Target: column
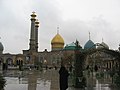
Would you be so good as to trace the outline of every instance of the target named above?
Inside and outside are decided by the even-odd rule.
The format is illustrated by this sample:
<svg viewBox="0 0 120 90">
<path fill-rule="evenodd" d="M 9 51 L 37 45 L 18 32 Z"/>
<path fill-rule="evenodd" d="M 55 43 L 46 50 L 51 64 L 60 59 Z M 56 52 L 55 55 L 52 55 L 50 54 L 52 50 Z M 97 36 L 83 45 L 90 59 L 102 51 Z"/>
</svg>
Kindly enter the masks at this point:
<svg viewBox="0 0 120 90">
<path fill-rule="evenodd" d="M 38 52 L 38 31 L 39 23 L 38 18 L 35 22 L 35 38 L 36 46 L 35 44 L 36 52 Z"/>
<path fill-rule="evenodd" d="M 29 43 L 30 47 L 29 49 L 33 51 L 35 51 L 35 22 L 36 18 L 35 20 L 36 15 L 34 11 L 31 16 L 31 30 L 30 41 L 30 45 Z"/>
</svg>

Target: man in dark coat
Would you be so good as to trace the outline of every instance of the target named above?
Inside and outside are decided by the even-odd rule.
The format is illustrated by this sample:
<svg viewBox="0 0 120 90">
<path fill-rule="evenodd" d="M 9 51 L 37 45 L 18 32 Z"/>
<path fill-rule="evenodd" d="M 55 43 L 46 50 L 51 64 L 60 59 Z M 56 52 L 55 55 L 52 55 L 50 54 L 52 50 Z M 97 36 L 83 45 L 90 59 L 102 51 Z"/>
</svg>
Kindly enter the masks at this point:
<svg viewBox="0 0 120 90">
<path fill-rule="evenodd" d="M 59 77 L 60 85 L 60 90 L 66 90 L 68 87 L 68 78 L 69 74 L 67 70 L 64 66 L 61 66 L 60 71 L 59 69 L 59 73 L 60 79 Z"/>
</svg>

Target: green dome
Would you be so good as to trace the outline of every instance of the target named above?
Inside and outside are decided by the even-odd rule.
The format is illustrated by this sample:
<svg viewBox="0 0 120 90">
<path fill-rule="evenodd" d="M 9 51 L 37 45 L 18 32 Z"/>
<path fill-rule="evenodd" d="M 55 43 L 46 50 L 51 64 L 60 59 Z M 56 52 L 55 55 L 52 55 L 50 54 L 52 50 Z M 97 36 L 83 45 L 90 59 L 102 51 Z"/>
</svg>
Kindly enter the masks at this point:
<svg viewBox="0 0 120 90">
<path fill-rule="evenodd" d="M 84 49 L 96 49 L 96 47 L 94 43 L 92 43 L 94 42 L 90 40 L 88 41 L 87 41 L 86 45 L 85 43 Z"/>
<path fill-rule="evenodd" d="M 64 50 L 75 50 L 76 46 L 74 42 L 73 42 L 69 44 L 67 44 L 64 48 Z"/>
</svg>

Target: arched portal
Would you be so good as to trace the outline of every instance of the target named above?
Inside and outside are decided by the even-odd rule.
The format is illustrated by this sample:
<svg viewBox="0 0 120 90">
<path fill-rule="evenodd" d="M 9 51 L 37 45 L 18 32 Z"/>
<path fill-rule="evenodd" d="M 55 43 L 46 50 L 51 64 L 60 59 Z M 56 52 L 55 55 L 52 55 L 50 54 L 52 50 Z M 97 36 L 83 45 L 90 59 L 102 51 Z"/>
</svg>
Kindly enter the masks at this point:
<svg viewBox="0 0 120 90">
<path fill-rule="evenodd" d="M 23 59 L 19 57 L 19 58 L 16 59 L 16 65 L 23 65 Z"/>
<path fill-rule="evenodd" d="M 25 63 L 24 59 L 25 61 L 25 57 L 23 55 L 19 54 L 18 54 L 15 59 L 15 64 L 19 66 L 19 65 L 23 65 Z"/>
<path fill-rule="evenodd" d="M 11 58 L 7 58 L 6 61 L 7 65 L 12 66 L 13 64 L 13 60 Z"/>
<path fill-rule="evenodd" d="M 23 65 L 23 60 L 16 60 L 16 65 Z"/>
</svg>

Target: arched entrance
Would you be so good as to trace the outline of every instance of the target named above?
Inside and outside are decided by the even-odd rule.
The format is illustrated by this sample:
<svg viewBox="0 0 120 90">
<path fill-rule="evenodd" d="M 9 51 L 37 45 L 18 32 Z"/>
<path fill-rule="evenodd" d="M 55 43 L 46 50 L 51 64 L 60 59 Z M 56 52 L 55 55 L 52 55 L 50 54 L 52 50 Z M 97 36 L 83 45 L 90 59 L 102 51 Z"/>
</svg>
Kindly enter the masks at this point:
<svg viewBox="0 0 120 90">
<path fill-rule="evenodd" d="M 18 65 L 19 69 L 19 70 L 23 70 L 24 61 L 25 59 L 23 55 L 19 54 L 18 54 L 15 59 L 15 63 L 17 67 Z"/>
<path fill-rule="evenodd" d="M 6 62 L 8 66 L 12 66 L 13 64 L 13 60 L 11 58 L 7 58 Z"/>
<path fill-rule="evenodd" d="M 19 54 L 18 54 L 15 59 L 15 64 L 18 65 L 16 66 L 23 65 L 25 61 L 24 62 L 25 58 L 23 55 Z"/>
<path fill-rule="evenodd" d="M 23 60 L 16 60 L 16 65 L 23 65 Z"/>
</svg>

